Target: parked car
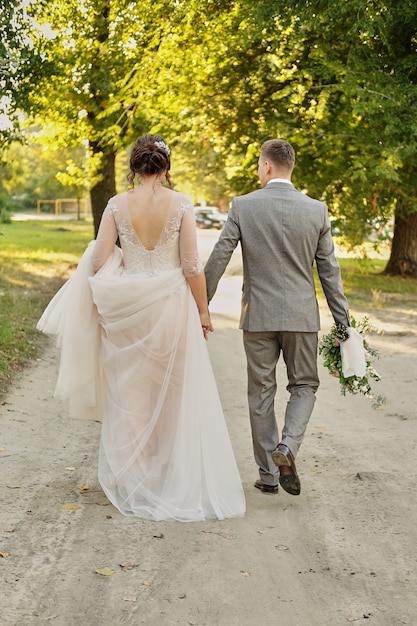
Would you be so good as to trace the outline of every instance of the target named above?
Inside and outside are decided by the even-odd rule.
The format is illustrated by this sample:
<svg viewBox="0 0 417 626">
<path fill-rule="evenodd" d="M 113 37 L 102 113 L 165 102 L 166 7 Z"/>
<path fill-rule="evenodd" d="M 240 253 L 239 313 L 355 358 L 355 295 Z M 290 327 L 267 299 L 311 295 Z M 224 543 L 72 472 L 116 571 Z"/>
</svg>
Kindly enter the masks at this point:
<svg viewBox="0 0 417 626">
<path fill-rule="evenodd" d="M 223 213 L 216 207 L 210 207 L 206 206 L 201 208 L 197 207 L 195 210 L 196 222 L 197 227 L 202 228 L 207 228 L 222 229 L 227 219 L 227 214 Z"/>
</svg>

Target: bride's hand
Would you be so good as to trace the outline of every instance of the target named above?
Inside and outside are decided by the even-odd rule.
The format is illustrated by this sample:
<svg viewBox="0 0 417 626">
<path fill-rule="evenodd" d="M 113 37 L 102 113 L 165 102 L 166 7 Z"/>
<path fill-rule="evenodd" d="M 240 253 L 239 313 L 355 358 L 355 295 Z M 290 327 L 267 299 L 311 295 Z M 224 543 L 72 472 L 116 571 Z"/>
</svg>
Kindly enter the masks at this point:
<svg viewBox="0 0 417 626">
<path fill-rule="evenodd" d="M 207 341 L 208 337 L 208 333 L 213 331 L 213 326 L 211 322 L 210 315 L 208 312 L 200 313 L 200 319 L 204 337 Z"/>
</svg>

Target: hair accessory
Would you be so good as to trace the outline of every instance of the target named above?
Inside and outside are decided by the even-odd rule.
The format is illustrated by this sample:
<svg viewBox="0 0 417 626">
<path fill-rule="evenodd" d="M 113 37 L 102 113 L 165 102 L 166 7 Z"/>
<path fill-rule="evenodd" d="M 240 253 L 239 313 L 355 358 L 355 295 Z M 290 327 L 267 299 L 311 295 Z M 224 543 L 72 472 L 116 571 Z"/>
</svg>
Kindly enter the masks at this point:
<svg viewBox="0 0 417 626">
<path fill-rule="evenodd" d="M 156 142 L 155 140 L 155 145 L 159 148 L 165 151 L 168 156 L 170 155 L 170 149 L 168 145 L 162 140 L 157 140 Z"/>
</svg>

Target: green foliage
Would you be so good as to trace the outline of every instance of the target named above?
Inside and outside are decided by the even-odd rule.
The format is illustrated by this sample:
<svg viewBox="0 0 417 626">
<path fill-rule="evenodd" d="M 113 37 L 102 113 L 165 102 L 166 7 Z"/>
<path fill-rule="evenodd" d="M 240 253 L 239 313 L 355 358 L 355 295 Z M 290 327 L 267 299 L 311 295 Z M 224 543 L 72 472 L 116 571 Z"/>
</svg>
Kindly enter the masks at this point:
<svg viewBox="0 0 417 626">
<path fill-rule="evenodd" d="M 221 6 L 205 15 L 202 23 L 198 5 L 191 3 L 188 20 L 180 23 L 175 38 L 193 42 L 179 55 L 174 53 L 174 40 L 165 41 L 159 58 L 160 94 L 161 105 L 157 113 L 160 129 L 172 142 L 183 158 L 184 167 L 198 174 L 203 190 L 208 179 L 221 178 L 221 171 L 225 174 L 216 192 L 229 196 L 236 192 L 242 193 L 256 186 L 256 165 L 260 143 L 266 137 L 265 114 L 268 99 L 276 87 L 277 79 L 272 73 L 268 59 L 269 41 L 274 27 L 275 3 L 265 2 L 237 2 L 228 4 L 226 11 Z M 169 85 L 168 95 L 163 92 L 163 83 Z"/>
<path fill-rule="evenodd" d="M 175 39 L 175 27 L 188 16 L 188 2 L 157 2 L 148 0 L 138 3 L 115 0 L 111 2 L 96 0 L 53 0 L 33 3 L 27 8 L 32 21 L 28 30 L 30 41 L 20 52 L 20 79 L 19 90 L 15 95 L 15 105 L 23 109 L 33 118 L 43 124 L 42 136 L 55 145 L 73 146 L 87 141 L 90 154 L 87 169 L 95 226 L 97 230 L 102 212 L 110 196 L 116 194 L 114 164 L 114 155 L 132 142 L 135 138 L 155 125 L 157 116 L 153 115 L 159 96 L 168 89 L 158 77 L 158 60 L 165 41 Z M 80 167 L 76 162 L 71 175 L 67 169 L 65 181 L 70 176 L 80 181 Z M 207 3 L 208 8 L 213 9 L 213 3 Z"/>
<path fill-rule="evenodd" d="M 85 185 L 86 176 L 82 168 L 85 162 L 85 151 L 80 148 L 58 149 L 52 146 L 41 146 L 36 141 L 36 135 L 27 133 L 25 143 L 12 142 L 5 153 L 3 165 L 0 169 L 0 205 L 10 212 L 35 210 L 38 199 L 75 198 L 85 197 L 87 192 Z M 72 172 L 70 167 L 74 167 L 78 177 Z M 75 161 L 79 164 L 75 167 Z"/>
<path fill-rule="evenodd" d="M 93 158 L 88 168 L 74 161 L 63 176 L 83 185 L 82 174 L 89 178 L 95 210 L 103 211 L 107 194 L 114 193 L 113 153 L 126 149 L 138 134 L 149 131 L 161 132 L 173 147 L 173 165 L 177 184 L 194 197 L 226 204 L 231 195 L 243 193 L 257 186 L 256 161 L 261 143 L 268 138 L 281 135 L 295 146 L 298 158 L 293 180 L 298 187 L 326 201 L 332 215 L 340 218 L 351 246 L 362 243 L 377 220 L 382 224 L 395 215 L 407 220 L 415 211 L 417 89 L 415 56 L 417 49 L 417 4 L 404 0 L 393 3 L 386 0 L 354 0 L 347 2 L 332 0 L 247 1 L 175 0 L 134 3 L 123 0 L 51 0 L 29 4 L 28 12 L 37 20 L 27 29 L 31 42 L 19 48 L 19 89 L 14 93 L 15 104 L 42 122 L 42 134 L 55 144 L 76 145 L 87 140 Z M 410 259 L 411 274 L 417 270 L 417 259 L 413 258 L 414 234 L 409 243 L 399 234 L 403 245 L 392 247 L 400 258 Z M 102 194 L 93 193 L 101 184 Z"/>
<path fill-rule="evenodd" d="M 11 212 L 5 207 L 0 207 L 0 222 L 4 224 L 11 223 Z"/>
<path fill-rule="evenodd" d="M 366 316 L 358 321 L 354 318 L 351 319 L 351 326 L 357 330 L 362 336 L 366 365 L 366 372 L 364 376 L 344 376 L 343 369 L 342 355 L 340 346 L 341 342 L 349 341 L 349 334 L 345 327 L 333 325 L 329 334 L 322 337 L 319 343 L 319 353 L 323 358 L 323 364 L 330 374 L 338 378 L 339 382 L 341 395 L 346 396 L 347 393 L 354 394 L 361 394 L 372 401 L 372 405 L 375 409 L 379 408 L 386 403 L 386 399 L 383 395 L 374 396 L 372 388 L 373 381 L 379 382 L 382 379 L 373 366 L 373 359 L 378 359 L 379 355 L 378 351 L 372 347 L 367 339 L 368 335 L 376 330 L 370 323 Z"/>
<path fill-rule="evenodd" d="M 415 74 L 417 7 L 405 1 L 394 7 L 392 3 L 361 0 L 343 4 L 335 0 L 328 2 L 236 2 L 224 13 L 206 18 L 204 29 L 196 29 L 195 14 L 191 13 L 186 34 L 197 33 L 183 57 L 173 54 L 168 40 L 165 44 L 167 51 L 161 61 L 161 75 L 170 86 L 170 97 L 161 96 L 161 129 L 169 134 L 173 119 L 177 136 L 190 147 L 184 164 L 190 168 L 203 166 L 202 179 L 210 170 L 209 163 L 226 172 L 225 193 L 243 193 L 257 185 L 256 160 L 261 141 L 274 136 L 283 136 L 295 145 L 298 161 L 294 176 L 295 185 L 326 200 L 333 215 L 343 217 L 346 236 L 354 246 L 363 242 L 377 217 L 382 223 L 392 217 L 394 209 L 401 214 L 415 210 L 415 173 L 413 156 L 416 150 L 417 91 Z"/>
<path fill-rule="evenodd" d="M 10 143 L 18 138 L 19 132 L 19 122 L 11 103 L 18 87 L 18 66 L 17 57 L 18 51 L 23 42 L 24 34 L 23 20 L 24 10 L 19 0 L 0 0 L 0 118 L 0 158 L 3 151 Z"/>
<path fill-rule="evenodd" d="M 24 51 L 23 75 L 21 81 L 19 98 L 25 109 L 33 115 L 39 115 L 50 121 L 50 132 L 56 142 L 79 143 L 80 137 L 101 148 L 103 154 L 116 150 L 132 141 L 136 134 L 147 128 L 148 93 L 152 92 L 153 68 L 161 41 L 170 28 L 173 10 L 178 3 L 149 2 L 134 3 L 121 0 L 110 2 L 91 0 L 81 3 L 76 0 L 53 0 L 34 3 L 28 10 L 40 28 L 33 22 L 30 35 L 34 46 L 28 45 Z"/>
</svg>

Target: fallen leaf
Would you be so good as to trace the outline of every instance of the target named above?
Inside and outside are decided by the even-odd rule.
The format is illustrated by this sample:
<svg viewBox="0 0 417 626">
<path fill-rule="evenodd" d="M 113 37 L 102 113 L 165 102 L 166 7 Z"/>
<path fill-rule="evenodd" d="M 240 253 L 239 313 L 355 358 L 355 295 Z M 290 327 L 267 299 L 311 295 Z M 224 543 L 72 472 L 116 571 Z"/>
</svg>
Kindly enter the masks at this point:
<svg viewBox="0 0 417 626">
<path fill-rule="evenodd" d="M 198 623 L 196 622 L 191 620 L 187 623 L 191 626 L 194 626 Z"/>
<path fill-rule="evenodd" d="M 5 532 L 7 532 L 11 533 L 15 531 L 15 528 L 11 527 L 8 528 L 7 529 L 6 527 Z"/>
<path fill-rule="evenodd" d="M 103 567 L 105 568 L 96 569 L 95 572 L 96 573 L 102 576 L 110 576 L 114 574 L 115 573 L 114 570 L 108 567 Z"/>
<path fill-rule="evenodd" d="M 318 471 L 318 468 L 317 467 L 313 467 L 309 470 L 314 473 Z"/>
<path fill-rule="evenodd" d="M 185 599 L 187 597 L 185 593 L 184 593 L 179 596 L 177 597 L 180 599 Z"/>
<path fill-rule="evenodd" d="M 64 510 L 76 510 L 81 508 L 78 504 L 69 502 L 70 503 L 65 503 L 61 505 L 61 508 Z"/>
<path fill-rule="evenodd" d="M 123 600 L 126 601 L 136 602 L 137 598 L 137 596 L 135 595 L 127 595 L 123 597 Z"/>
<path fill-rule="evenodd" d="M 100 506 L 106 506 L 110 504 L 110 502 L 106 500 L 100 500 L 102 501 L 97 501 L 96 504 Z"/>
<path fill-rule="evenodd" d="M 131 570 L 136 566 L 135 563 L 131 562 L 127 562 L 118 565 L 120 566 L 122 570 Z"/>
<path fill-rule="evenodd" d="M 258 534 L 267 534 L 268 531 L 264 530 L 258 530 Z"/>
<path fill-rule="evenodd" d="M 315 428 L 318 429 L 325 429 L 326 427 L 327 426 L 320 425 L 316 425 Z"/>
<path fill-rule="evenodd" d="M 289 549 L 289 547 L 288 547 L 283 544 L 279 544 L 275 546 L 276 549 L 282 551 L 288 551 Z"/>
<path fill-rule="evenodd" d="M 63 468 L 68 471 L 75 471 L 76 468 L 74 467 L 71 466 Z"/>
<path fill-rule="evenodd" d="M 241 571 L 242 576 L 249 577 L 250 575 L 250 573 L 246 571 Z"/>
<path fill-rule="evenodd" d="M 20 487 L 20 485 L 10 484 L 6 484 L 6 488 L 7 487 L 11 489 L 19 489 Z"/>
<path fill-rule="evenodd" d="M 10 555 L 10 553 L 6 552 L 0 552 L 0 557 L 5 558 L 9 557 Z"/>
<path fill-rule="evenodd" d="M 349 616 L 345 619 L 349 622 L 359 621 L 359 618 L 351 616 Z"/>
<path fill-rule="evenodd" d="M 142 585 L 146 586 L 150 586 L 149 587 L 153 585 L 153 580 L 147 580 L 142 582 Z"/>
<path fill-rule="evenodd" d="M 80 485 L 79 488 L 80 491 L 86 491 L 90 489 L 90 487 L 86 485 Z"/>
</svg>

